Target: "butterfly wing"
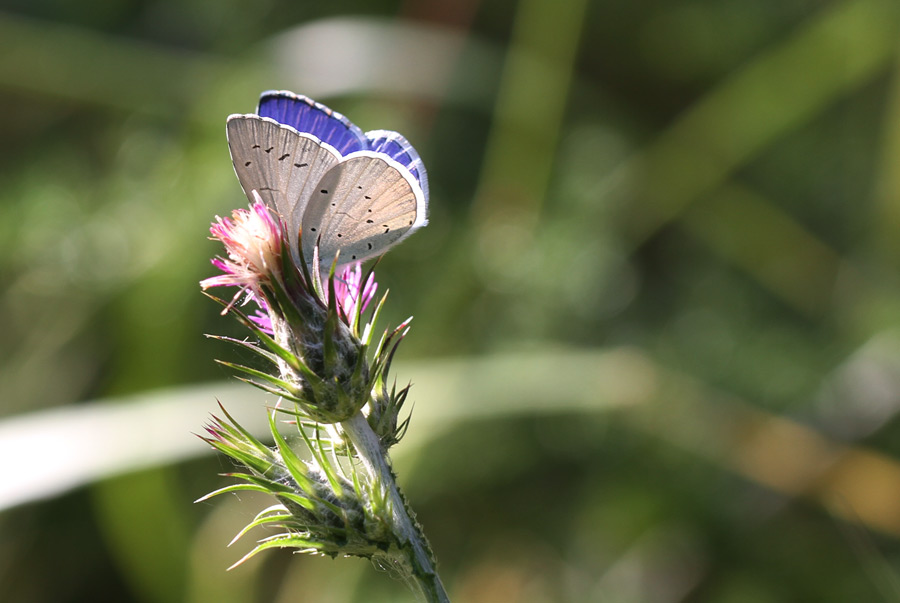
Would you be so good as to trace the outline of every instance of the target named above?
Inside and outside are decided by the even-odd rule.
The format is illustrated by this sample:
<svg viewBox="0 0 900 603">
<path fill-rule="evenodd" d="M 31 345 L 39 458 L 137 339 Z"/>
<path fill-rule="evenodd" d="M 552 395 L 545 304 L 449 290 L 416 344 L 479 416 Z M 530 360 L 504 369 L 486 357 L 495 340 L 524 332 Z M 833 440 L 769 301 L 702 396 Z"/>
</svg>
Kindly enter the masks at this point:
<svg viewBox="0 0 900 603">
<path fill-rule="evenodd" d="M 253 201 L 252 191 L 256 190 L 268 205 L 276 210 L 284 221 L 295 260 L 299 260 L 298 250 L 301 243 L 306 261 L 312 260 L 314 247 L 318 243 L 323 265 L 327 268 L 340 249 L 342 263 L 366 259 L 382 253 L 426 223 L 428 188 L 427 174 L 418 154 L 405 138 L 395 132 L 380 130 L 364 133 L 344 116 L 307 97 L 284 91 L 268 91 L 261 95 L 256 115 L 232 115 L 227 123 L 228 141 L 236 173 L 247 196 Z"/>
<path fill-rule="evenodd" d="M 403 136 L 396 132 L 385 130 L 375 130 L 366 133 L 367 148 L 375 152 L 384 154 L 405 167 L 417 181 L 422 190 L 427 201 L 429 194 L 429 188 L 427 175 L 424 164 L 419 155 L 413 147 Z"/>
<path fill-rule="evenodd" d="M 311 135 L 298 132 L 292 127 L 280 124 L 268 118 L 249 114 L 229 116 L 227 123 L 227 135 L 234 168 L 246 195 L 253 202 L 252 191 L 256 190 L 265 202 L 279 214 L 287 227 L 292 249 L 297 249 L 297 236 L 299 225 L 308 201 L 322 176 L 340 161 L 341 156 L 334 148 Z"/>
<path fill-rule="evenodd" d="M 368 148 L 368 141 L 360 129 L 341 114 L 305 96 L 286 91 L 269 91 L 262 93 L 256 113 L 263 117 L 268 117 L 282 124 L 290 126 L 300 132 L 306 132 L 331 145 L 342 155 Z"/>
<path fill-rule="evenodd" d="M 339 264 L 363 260 L 380 255 L 427 223 L 427 199 L 418 181 L 407 168 L 383 154 L 370 151 L 362 151 L 352 154 L 326 172 L 309 201 L 301 221 L 303 230 L 301 236 L 304 258 L 313 258 L 313 248 L 318 244 L 321 267 L 327 271 L 339 250 Z"/>
</svg>

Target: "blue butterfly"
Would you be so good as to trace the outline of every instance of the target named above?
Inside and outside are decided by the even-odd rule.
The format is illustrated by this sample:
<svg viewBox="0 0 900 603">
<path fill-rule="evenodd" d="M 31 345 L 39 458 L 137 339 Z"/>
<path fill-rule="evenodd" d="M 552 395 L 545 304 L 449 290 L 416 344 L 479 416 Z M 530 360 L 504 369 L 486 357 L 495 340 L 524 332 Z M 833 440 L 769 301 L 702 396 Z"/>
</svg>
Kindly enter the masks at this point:
<svg viewBox="0 0 900 603">
<path fill-rule="evenodd" d="M 396 132 L 379 130 L 364 133 L 344 116 L 307 97 L 285 91 L 266 91 L 261 96 L 256 114 L 239 114 L 228 116 L 227 137 L 234 168 L 245 194 L 254 202 L 253 190 L 281 217 L 286 228 L 294 260 L 299 263 L 301 245 L 303 257 L 309 263 L 317 246 L 322 268 L 327 271 L 339 251 L 339 266 L 381 255 L 427 223 L 428 187 L 426 170 L 418 154 L 406 139 Z"/>
</svg>

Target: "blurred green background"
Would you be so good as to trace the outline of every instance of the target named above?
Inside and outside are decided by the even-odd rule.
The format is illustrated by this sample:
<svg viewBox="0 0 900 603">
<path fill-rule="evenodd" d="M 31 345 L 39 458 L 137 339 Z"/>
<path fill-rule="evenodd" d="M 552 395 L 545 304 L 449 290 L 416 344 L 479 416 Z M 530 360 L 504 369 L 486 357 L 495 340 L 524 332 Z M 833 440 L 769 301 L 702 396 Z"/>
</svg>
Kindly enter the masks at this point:
<svg viewBox="0 0 900 603">
<path fill-rule="evenodd" d="M 262 423 L 265 399 L 212 362 L 239 353 L 201 335 L 240 333 L 197 288 L 218 248 L 206 238 L 212 217 L 246 204 L 231 166 L 223 130 L 227 114 L 251 112 L 262 89 L 290 89 L 327 103 L 366 130 L 384 128 L 405 133 L 426 161 L 431 181 L 431 224 L 384 258 L 377 277 L 391 291 L 386 322 L 416 316 L 393 373 L 413 382 L 414 411 L 408 437 L 395 448 L 396 471 L 430 538 L 453 600 L 477 602 L 736 602 L 900 600 L 900 4 L 895 0 L 505 0 L 419 1 L 3 0 L 0 4 L 0 452 L 0 599 L 14 601 L 412 601 L 403 584 L 361 560 L 329 560 L 271 551 L 226 574 L 225 569 L 251 548 L 253 536 L 224 548 L 236 531 L 268 503 L 246 495 L 195 505 L 192 501 L 226 482 L 227 464 L 193 436 L 220 397 L 237 416 Z"/>
</svg>

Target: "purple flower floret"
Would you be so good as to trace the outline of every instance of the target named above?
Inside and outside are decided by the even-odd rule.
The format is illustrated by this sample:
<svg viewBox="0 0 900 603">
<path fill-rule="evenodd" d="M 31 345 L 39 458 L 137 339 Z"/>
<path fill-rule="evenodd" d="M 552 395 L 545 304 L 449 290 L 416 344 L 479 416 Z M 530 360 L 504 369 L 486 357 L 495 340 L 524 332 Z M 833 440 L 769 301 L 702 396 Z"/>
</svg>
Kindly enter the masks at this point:
<svg viewBox="0 0 900 603">
<path fill-rule="evenodd" d="M 357 311 L 364 312 L 373 298 L 377 289 L 377 283 L 374 279 L 374 273 L 370 273 L 364 285 L 361 284 L 362 278 L 362 272 L 361 263 L 358 262 L 341 267 L 335 277 L 335 293 L 338 305 L 346 318 L 354 317 Z M 357 309 L 357 303 L 361 303 L 361 308 Z"/>
<path fill-rule="evenodd" d="M 212 260 L 213 264 L 224 273 L 204 280 L 200 283 L 203 289 L 219 286 L 236 286 L 249 293 L 261 298 L 261 286 L 279 279 L 281 272 L 282 230 L 280 225 L 254 190 L 256 202 L 250 205 L 250 209 L 237 209 L 232 212 L 231 218 L 217 218 L 210 228 L 212 238 L 221 241 L 225 247 L 227 257 L 217 257 Z"/>
<path fill-rule="evenodd" d="M 264 309 L 258 309 L 248 316 L 251 321 L 264 332 L 271 336 L 274 335 L 274 331 L 271 318 L 266 309 L 265 308 L 265 302 L 257 298 L 254 300 Z"/>
</svg>

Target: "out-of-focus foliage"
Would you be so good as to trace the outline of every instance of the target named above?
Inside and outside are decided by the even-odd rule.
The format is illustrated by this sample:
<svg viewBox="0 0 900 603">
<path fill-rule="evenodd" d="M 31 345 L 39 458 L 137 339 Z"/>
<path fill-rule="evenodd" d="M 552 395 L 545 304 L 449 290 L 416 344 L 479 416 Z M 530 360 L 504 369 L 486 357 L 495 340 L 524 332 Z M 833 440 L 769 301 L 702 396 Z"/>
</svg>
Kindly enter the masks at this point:
<svg viewBox="0 0 900 603">
<path fill-rule="evenodd" d="M 260 90 L 285 87 L 318 98 L 366 129 L 398 129 L 421 151 L 431 180 L 431 223 L 378 265 L 378 280 L 391 288 L 390 323 L 416 315 L 394 373 L 402 380 L 404 358 L 428 367 L 415 377 L 410 441 L 397 446 L 399 477 L 432 542 L 455 601 L 596 601 L 863 601 L 900 599 L 900 278 L 900 4 L 893 0 L 748 0 L 369 2 L 6 1 L 0 13 L 0 411 L 4 417 L 137 392 L 228 378 L 211 360 L 233 352 L 201 336 L 235 329 L 197 290 L 217 247 L 205 239 L 210 219 L 245 204 L 224 143 L 225 116 L 252 110 Z M 0 514 L 0 598 L 11 601 L 395 601 L 407 597 L 405 588 L 360 561 L 301 558 L 272 551 L 226 574 L 241 552 L 223 546 L 261 507 L 250 497 L 194 506 L 190 501 L 219 486 L 227 461 L 207 457 L 121 476 Z M 438 432 L 419 433 L 415 415 L 436 403 L 448 418 Z M 40 440 L 3 463 L 25 464 L 55 442 Z M 532 381 L 542 397 L 505 398 Z M 454 408 L 480 409 L 454 422 Z"/>
</svg>

